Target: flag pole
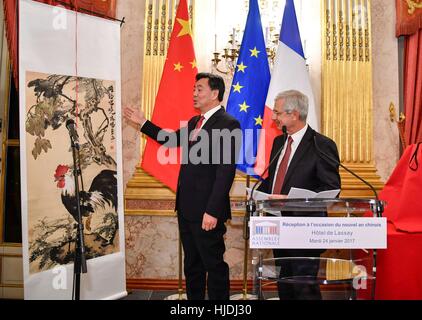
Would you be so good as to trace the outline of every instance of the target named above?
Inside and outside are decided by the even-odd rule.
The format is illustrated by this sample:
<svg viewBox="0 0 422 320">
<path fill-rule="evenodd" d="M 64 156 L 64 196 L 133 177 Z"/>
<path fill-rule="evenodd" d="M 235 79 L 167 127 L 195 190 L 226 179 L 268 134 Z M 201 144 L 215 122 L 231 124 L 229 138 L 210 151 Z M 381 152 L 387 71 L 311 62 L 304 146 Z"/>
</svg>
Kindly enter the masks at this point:
<svg viewBox="0 0 422 320">
<path fill-rule="evenodd" d="M 245 230 L 248 230 L 245 228 L 249 228 L 248 223 L 249 219 L 244 219 L 244 229 L 243 227 L 244 233 L 244 244 L 243 277 L 243 284 L 242 293 L 240 294 L 234 295 L 230 297 L 230 300 L 257 300 L 257 296 L 252 294 L 248 294 L 247 279 L 248 270 L 249 248 L 249 233 Z M 246 179 L 246 187 L 249 188 L 250 186 L 250 180 L 251 176 L 247 174 Z M 249 214 L 248 210 L 245 210 L 245 215 Z M 247 194 L 246 192 L 246 196 L 247 198 Z"/>
<path fill-rule="evenodd" d="M 248 297 L 247 281 L 248 265 L 248 258 L 249 244 L 248 246 L 249 237 L 244 237 L 244 242 L 245 240 L 244 247 L 244 259 L 243 278 L 243 300 L 249 300 Z M 249 188 L 250 186 L 250 175 L 247 175 L 246 182 L 246 187 Z M 245 210 L 245 214 L 249 214 L 247 210 Z M 248 224 L 247 226 L 246 224 L 245 228 L 249 228 Z M 249 221 L 249 219 L 245 219 L 244 221 Z"/>
<path fill-rule="evenodd" d="M 266 99 L 271 76 L 268 62 L 268 58 L 262 26 L 258 0 L 249 0 L 249 10 L 246 22 L 243 36 L 237 60 L 230 93 L 227 103 L 227 112 L 240 121 L 244 139 L 241 154 L 242 156 L 237 168 L 241 171 L 246 173 L 246 179 L 247 187 L 249 187 L 251 177 L 248 173 L 252 173 L 257 166 L 250 167 L 252 163 L 256 163 L 258 146 L 255 147 L 255 139 L 259 139 L 261 130 L 265 121 L 266 107 Z M 251 212 L 251 208 L 247 204 L 244 219 L 244 249 L 243 288 L 242 293 L 237 296 L 238 300 L 247 300 L 254 299 L 253 295 L 248 295 L 247 288 L 247 283 L 249 242 L 249 220 Z"/>
<path fill-rule="evenodd" d="M 178 283 L 178 291 L 179 299 L 177 300 L 186 300 L 187 298 L 185 294 L 184 294 L 182 282 L 182 246 L 180 236 L 180 232 L 179 232 L 178 251 L 178 270 L 179 274 Z"/>
</svg>

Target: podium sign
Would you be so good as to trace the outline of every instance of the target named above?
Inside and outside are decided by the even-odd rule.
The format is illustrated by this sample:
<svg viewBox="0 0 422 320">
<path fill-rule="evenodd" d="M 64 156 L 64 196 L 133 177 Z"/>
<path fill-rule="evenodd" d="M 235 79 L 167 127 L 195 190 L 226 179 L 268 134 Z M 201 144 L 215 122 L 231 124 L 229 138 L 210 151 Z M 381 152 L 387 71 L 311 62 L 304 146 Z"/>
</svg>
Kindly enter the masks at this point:
<svg viewBox="0 0 422 320">
<path fill-rule="evenodd" d="M 369 218 L 357 217 L 338 218 L 326 217 L 250 217 L 250 249 L 257 249 L 281 248 L 300 249 L 387 249 L 387 223 L 386 218 L 377 218 L 373 217 Z"/>
</svg>

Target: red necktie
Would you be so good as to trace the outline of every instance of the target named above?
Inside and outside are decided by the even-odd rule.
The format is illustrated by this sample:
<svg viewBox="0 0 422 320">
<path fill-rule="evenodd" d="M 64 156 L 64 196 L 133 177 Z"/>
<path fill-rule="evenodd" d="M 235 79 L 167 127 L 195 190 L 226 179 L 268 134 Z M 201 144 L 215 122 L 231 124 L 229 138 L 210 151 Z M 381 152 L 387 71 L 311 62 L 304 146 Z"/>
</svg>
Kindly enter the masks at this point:
<svg viewBox="0 0 422 320">
<path fill-rule="evenodd" d="M 190 144 L 191 143 L 195 141 L 199 133 L 199 131 L 201 128 L 203 122 L 205 118 L 204 116 L 201 116 L 196 124 L 195 129 L 193 131 L 192 136 L 190 140 Z"/>
<path fill-rule="evenodd" d="M 286 173 L 289 159 L 290 158 L 291 150 L 291 145 L 293 141 L 293 139 L 289 135 L 287 147 L 282 159 L 277 173 L 275 182 L 273 190 L 273 194 L 280 194 Z"/>
</svg>

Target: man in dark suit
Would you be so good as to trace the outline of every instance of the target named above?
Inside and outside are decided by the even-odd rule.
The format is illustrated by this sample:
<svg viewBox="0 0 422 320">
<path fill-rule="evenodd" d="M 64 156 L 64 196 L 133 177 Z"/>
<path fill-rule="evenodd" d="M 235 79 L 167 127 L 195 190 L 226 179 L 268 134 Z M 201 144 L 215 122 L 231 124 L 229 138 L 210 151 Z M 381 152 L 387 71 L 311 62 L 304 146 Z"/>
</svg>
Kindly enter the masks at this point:
<svg viewBox="0 0 422 320">
<path fill-rule="evenodd" d="M 280 130 L 285 126 L 287 133 L 287 137 L 283 135 L 277 136 L 274 140 L 270 160 L 275 159 L 269 169 L 268 177 L 261 185 L 259 190 L 272 194 L 271 199 L 286 198 L 292 187 L 307 189 L 317 192 L 334 189 L 340 189 L 341 185 L 338 166 L 323 157 L 320 152 L 324 153 L 339 161 L 339 156 L 335 142 L 313 130 L 306 122 L 308 111 L 308 98 L 300 92 L 295 90 L 289 90 L 276 95 L 272 118 Z M 276 260 L 276 264 L 280 269 L 280 278 L 291 279 L 307 276 L 316 277 L 319 269 L 319 259 L 288 260 L 289 257 L 318 257 L 326 250 L 320 249 L 274 249 L 273 253 Z M 278 288 L 280 299 L 322 299 L 318 284 L 288 283 L 284 281 L 279 281 Z M 303 212 L 282 212 L 282 216 L 303 216 L 307 214 Z M 314 216 L 325 216 L 327 212 L 313 212 L 308 214 Z"/>
<path fill-rule="evenodd" d="M 235 176 L 236 164 L 236 159 L 241 141 L 240 123 L 228 114 L 220 104 L 223 99 L 225 88 L 224 81 L 220 76 L 207 73 L 199 73 L 196 77 L 193 96 L 194 106 L 201 114 L 188 120 L 187 134 L 183 134 L 186 128 L 173 133 L 163 133 L 162 129 L 145 119 L 143 112 L 132 108 L 125 108 L 125 117 L 135 123 L 141 126 L 141 132 L 169 147 L 183 145 L 183 160 L 179 174 L 176 197 L 176 210 L 178 214 L 179 231 L 184 251 L 184 269 L 188 300 L 203 300 L 205 296 L 205 289 L 207 284 L 209 300 L 228 300 L 230 284 L 229 279 L 229 268 L 223 257 L 225 251 L 224 236 L 226 230 L 225 223 L 227 219 L 231 219 L 231 212 L 229 194 Z M 158 140 L 159 135 L 169 139 Z"/>
</svg>

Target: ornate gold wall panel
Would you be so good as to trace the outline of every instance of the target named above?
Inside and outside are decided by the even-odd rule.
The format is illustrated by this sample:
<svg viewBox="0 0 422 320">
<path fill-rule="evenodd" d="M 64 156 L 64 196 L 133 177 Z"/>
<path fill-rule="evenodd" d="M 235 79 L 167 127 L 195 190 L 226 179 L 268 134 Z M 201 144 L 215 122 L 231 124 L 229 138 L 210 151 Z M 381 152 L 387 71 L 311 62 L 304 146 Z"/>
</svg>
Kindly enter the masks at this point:
<svg viewBox="0 0 422 320">
<path fill-rule="evenodd" d="M 175 215 L 174 209 L 175 207 L 175 196 L 174 192 L 158 181 L 146 173 L 138 166 L 132 178 L 128 183 L 125 195 L 125 213 L 126 215 L 171 216 Z M 239 209 L 232 210 L 233 216 L 244 216 L 245 210 L 240 207 L 240 203 L 244 203 L 246 197 L 238 194 L 243 194 L 246 183 L 245 177 L 237 175 L 234 182 L 234 186 L 232 189 L 232 194 L 237 194 L 231 196 L 231 202 L 239 204 Z M 252 180 L 251 184 L 252 184 L 257 180 Z"/>
<path fill-rule="evenodd" d="M 336 141 L 342 163 L 373 184 L 376 189 L 381 189 L 383 185 L 375 170 L 373 143 L 373 109 L 371 31 L 371 0 L 322 0 L 323 19 L 322 38 L 323 57 L 322 76 L 322 132 Z M 342 196 L 361 197 L 369 197 L 373 195 L 367 186 L 342 169 L 341 168 L 342 186 Z"/>
</svg>

